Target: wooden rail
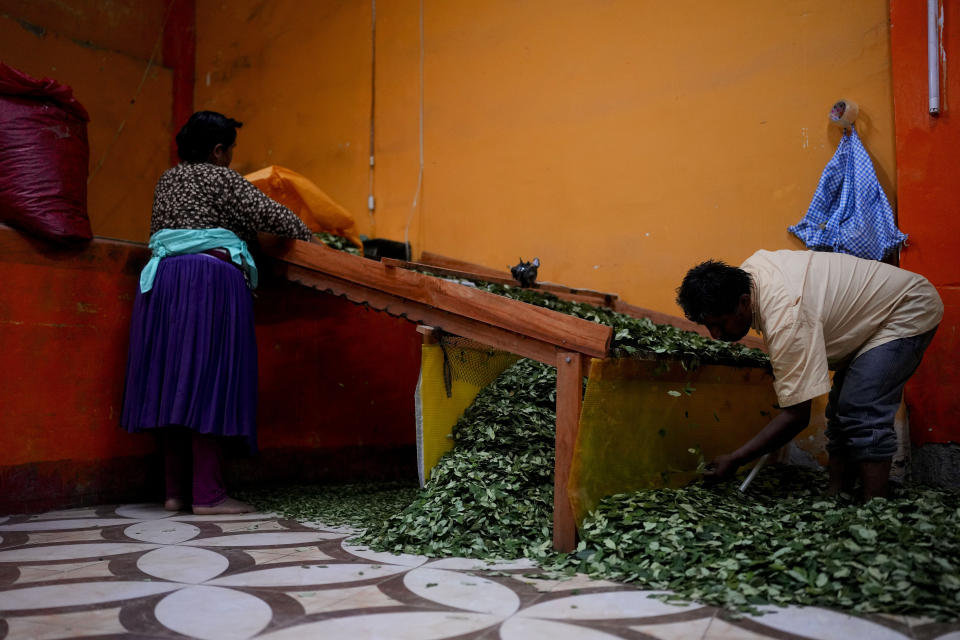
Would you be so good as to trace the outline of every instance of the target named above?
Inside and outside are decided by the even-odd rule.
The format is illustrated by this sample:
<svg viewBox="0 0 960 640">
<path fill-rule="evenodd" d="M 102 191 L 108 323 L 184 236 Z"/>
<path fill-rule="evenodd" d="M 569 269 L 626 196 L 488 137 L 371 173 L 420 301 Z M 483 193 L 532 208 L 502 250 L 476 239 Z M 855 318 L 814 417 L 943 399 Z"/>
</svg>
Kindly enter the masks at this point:
<svg viewBox="0 0 960 640">
<path fill-rule="evenodd" d="M 367 305 L 374 309 L 421 324 L 437 327 L 448 333 L 469 338 L 495 348 L 545 363 L 554 364 L 557 348 L 553 345 L 514 332 L 478 322 L 456 314 L 413 301 L 370 287 L 351 282 L 307 268 L 282 263 L 274 265 L 273 272 L 293 282 L 344 297 L 353 302 Z"/>
<path fill-rule="evenodd" d="M 390 268 L 378 262 L 331 249 L 324 245 L 287 239 L 261 233 L 260 244 L 266 254 L 285 263 L 319 272 L 430 307 L 486 325 L 510 331 L 564 350 L 576 351 L 592 357 L 606 357 L 612 337 L 612 328 L 485 292 L 449 281 L 402 269 Z"/>
<path fill-rule="evenodd" d="M 709 331 L 702 325 L 697 324 L 682 317 L 630 304 L 619 298 L 618 294 L 597 292 L 590 290 L 565 287 L 551 283 L 538 283 L 541 289 L 549 291 L 566 300 L 587 302 L 591 304 L 610 307 L 615 311 L 635 318 L 648 319 L 658 324 L 663 324 L 696 333 L 705 337 L 710 337 Z M 420 265 L 428 269 L 444 269 L 450 273 L 469 279 L 480 279 L 492 282 L 503 280 L 508 284 L 517 284 L 506 272 L 502 272 L 483 266 L 429 252 L 422 252 Z M 754 335 L 749 335 L 738 341 L 746 346 L 766 351 L 763 340 Z M 605 298 L 599 303 L 596 298 Z"/>
<path fill-rule="evenodd" d="M 481 276 L 494 277 L 510 277 L 509 271 L 501 271 L 473 263 L 435 253 L 425 251 L 420 254 L 420 262 L 433 266 L 474 273 Z"/>
<path fill-rule="evenodd" d="M 437 273 L 441 270 L 448 276 L 482 280 L 489 282 L 517 286 L 517 281 L 513 279 L 509 271 L 499 271 L 464 261 L 428 252 L 422 252 L 420 263 L 405 263 L 411 268 L 422 268 L 431 270 Z M 613 307 L 617 301 L 619 295 L 612 293 L 601 292 L 589 289 L 574 288 L 550 282 L 535 282 L 530 288 L 547 291 L 565 300 L 588 303 L 597 306 Z"/>
<path fill-rule="evenodd" d="M 484 281 L 489 283 L 516 287 L 521 285 L 507 273 L 496 275 L 447 268 L 425 263 L 411 262 L 388 258 L 383 258 L 380 262 L 389 267 L 398 267 L 412 270 L 429 271 L 433 274 L 448 277 Z M 596 306 L 613 307 L 617 300 L 618 295 L 586 289 L 578 289 L 548 282 L 535 282 L 528 288 L 540 291 L 545 291 L 567 300 L 587 302 Z"/>
</svg>

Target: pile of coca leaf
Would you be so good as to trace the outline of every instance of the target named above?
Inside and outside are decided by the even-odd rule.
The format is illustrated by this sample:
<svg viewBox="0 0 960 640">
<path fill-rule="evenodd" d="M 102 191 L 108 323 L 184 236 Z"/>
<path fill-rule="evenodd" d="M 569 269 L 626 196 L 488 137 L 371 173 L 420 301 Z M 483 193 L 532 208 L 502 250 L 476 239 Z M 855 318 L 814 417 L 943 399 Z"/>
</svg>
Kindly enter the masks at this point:
<svg viewBox="0 0 960 640">
<path fill-rule="evenodd" d="M 668 590 L 676 600 L 692 600 L 742 612 L 759 612 L 759 605 L 812 605 L 863 612 L 903 613 L 949 620 L 960 616 L 960 495 L 918 486 L 896 490 L 895 498 L 861 505 L 845 500 L 824 498 L 825 474 L 795 467 L 768 466 L 762 469 L 746 494 L 738 491 L 736 482 L 709 488 L 695 484 L 683 489 L 646 490 L 606 498 L 584 522 L 577 552 L 567 555 L 552 552 L 552 523 L 555 404 L 555 369 L 522 359 L 484 389 L 454 428 L 455 448 L 440 461 L 427 485 L 406 509 L 367 530 L 361 541 L 378 550 L 436 556 L 461 556 L 485 559 L 530 557 L 557 574 L 588 573 L 594 577 L 633 583 L 648 589 Z"/>
<path fill-rule="evenodd" d="M 376 549 L 402 553 L 481 558 L 512 558 L 543 555 L 552 545 L 553 482 L 556 378 L 555 369 L 530 360 L 521 360 L 509 368 L 481 392 L 454 427 L 455 448 L 443 457 L 433 469 L 428 484 L 407 508 L 367 532 L 360 540 Z"/>
<path fill-rule="evenodd" d="M 345 526 L 360 529 L 366 529 L 380 523 L 409 505 L 418 495 L 417 483 L 387 482 L 367 482 L 335 485 L 296 485 L 281 487 L 250 489 L 236 492 L 239 498 L 255 505 L 259 511 L 277 513 L 284 517 L 306 522 L 316 521 L 328 526 Z"/>
<path fill-rule="evenodd" d="M 313 234 L 322 242 L 331 248 L 354 255 L 361 256 L 363 252 L 349 239 L 326 232 L 318 232 Z"/>
<path fill-rule="evenodd" d="M 475 282 L 476 286 L 485 291 L 611 327 L 614 331 L 610 354 L 616 357 L 646 356 L 676 358 L 689 367 L 710 363 L 740 366 L 760 366 L 769 367 L 769 358 L 763 351 L 747 347 L 741 344 L 719 341 L 668 325 L 658 324 L 646 318 L 635 318 L 604 307 L 598 307 L 587 303 L 566 301 L 548 292 L 525 288 L 480 282 Z"/>
<path fill-rule="evenodd" d="M 825 474 L 795 467 L 773 466 L 762 469 L 745 495 L 735 483 L 709 488 L 697 484 L 681 489 L 645 490 L 606 498 L 584 522 L 577 552 L 554 562 L 555 568 L 672 591 L 665 599 L 690 600 L 755 614 L 763 604 L 823 606 L 862 613 L 883 612 L 956 620 L 960 615 L 960 495 L 924 487 L 897 488 L 890 500 L 877 499 L 865 504 L 824 497 Z"/>
<path fill-rule="evenodd" d="M 710 488 L 696 484 L 682 489 L 646 490 L 609 497 L 583 522 L 580 547 L 571 555 L 552 552 L 555 369 L 521 359 L 482 392 L 455 427 L 456 447 L 440 461 L 426 487 L 420 491 L 404 486 L 354 486 L 261 491 L 244 495 L 261 509 L 274 510 L 292 518 L 364 527 L 362 542 L 378 550 L 435 556 L 459 556 L 487 559 L 530 557 L 558 576 L 580 572 L 673 593 L 665 598 L 696 601 L 741 612 L 759 612 L 764 605 L 813 605 L 864 613 L 883 612 L 956 620 L 960 615 L 960 495 L 924 487 L 896 488 L 893 499 L 860 504 L 823 497 L 824 474 L 794 467 L 766 466 L 743 495 L 735 482 Z"/>
</svg>

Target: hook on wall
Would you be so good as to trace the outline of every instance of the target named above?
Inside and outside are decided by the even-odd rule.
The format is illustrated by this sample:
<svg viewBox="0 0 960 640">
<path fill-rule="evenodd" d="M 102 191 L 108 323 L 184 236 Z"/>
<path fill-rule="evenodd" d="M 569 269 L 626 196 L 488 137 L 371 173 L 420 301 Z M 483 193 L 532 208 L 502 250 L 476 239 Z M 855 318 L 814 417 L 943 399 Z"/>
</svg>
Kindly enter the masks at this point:
<svg viewBox="0 0 960 640">
<path fill-rule="evenodd" d="M 838 126 L 845 131 L 848 128 L 853 128 L 856 119 L 859 113 L 859 108 L 856 102 L 846 99 L 841 99 L 834 104 L 830 111 L 829 116 L 832 123 Z"/>
</svg>

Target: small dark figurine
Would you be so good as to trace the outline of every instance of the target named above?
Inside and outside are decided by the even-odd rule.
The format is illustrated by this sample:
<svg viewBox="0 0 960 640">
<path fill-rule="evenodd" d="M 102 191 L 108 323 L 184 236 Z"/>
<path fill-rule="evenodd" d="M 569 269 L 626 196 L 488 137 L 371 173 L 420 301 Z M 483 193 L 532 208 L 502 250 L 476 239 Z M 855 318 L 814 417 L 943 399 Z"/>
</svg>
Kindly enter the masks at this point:
<svg viewBox="0 0 960 640">
<path fill-rule="evenodd" d="M 512 277 L 520 283 L 521 287 L 527 288 L 532 286 L 535 282 L 540 263 L 538 258 L 534 258 L 533 262 L 525 262 L 520 257 L 520 261 L 517 265 L 510 268 Z"/>
</svg>

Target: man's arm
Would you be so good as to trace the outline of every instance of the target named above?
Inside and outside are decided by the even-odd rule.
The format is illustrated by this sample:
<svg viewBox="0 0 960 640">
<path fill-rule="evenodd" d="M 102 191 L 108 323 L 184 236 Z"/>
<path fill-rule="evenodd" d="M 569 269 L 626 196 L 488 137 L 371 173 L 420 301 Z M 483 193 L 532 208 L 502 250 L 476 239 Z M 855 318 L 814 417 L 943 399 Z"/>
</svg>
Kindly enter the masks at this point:
<svg viewBox="0 0 960 640">
<path fill-rule="evenodd" d="M 734 452 L 719 456 L 711 462 L 705 475 L 709 478 L 721 480 L 731 477 L 739 467 L 779 448 L 788 443 L 808 425 L 811 411 L 811 399 L 801 403 L 784 408 L 756 435 Z"/>
</svg>

